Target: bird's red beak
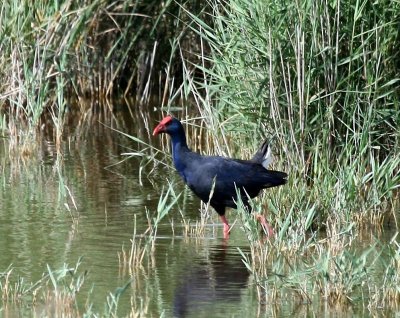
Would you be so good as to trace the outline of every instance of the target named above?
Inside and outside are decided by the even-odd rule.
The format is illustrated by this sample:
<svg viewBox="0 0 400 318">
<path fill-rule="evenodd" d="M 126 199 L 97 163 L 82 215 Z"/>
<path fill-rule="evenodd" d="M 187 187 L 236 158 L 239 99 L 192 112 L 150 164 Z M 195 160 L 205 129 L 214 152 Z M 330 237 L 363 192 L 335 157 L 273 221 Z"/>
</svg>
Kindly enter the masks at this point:
<svg viewBox="0 0 400 318">
<path fill-rule="evenodd" d="M 165 131 L 165 125 L 161 123 L 158 125 L 157 125 L 153 131 L 153 136 L 155 136 Z"/>
<path fill-rule="evenodd" d="M 155 136 L 166 131 L 166 125 L 168 125 L 172 120 L 173 119 L 172 116 L 166 116 L 155 128 L 153 131 L 153 136 Z"/>
</svg>

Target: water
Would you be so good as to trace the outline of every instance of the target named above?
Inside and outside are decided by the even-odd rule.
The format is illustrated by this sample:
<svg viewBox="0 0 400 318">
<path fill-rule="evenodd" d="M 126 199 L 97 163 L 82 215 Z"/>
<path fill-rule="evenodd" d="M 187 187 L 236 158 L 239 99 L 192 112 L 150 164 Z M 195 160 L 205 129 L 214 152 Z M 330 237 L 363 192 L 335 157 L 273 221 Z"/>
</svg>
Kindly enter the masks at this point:
<svg viewBox="0 0 400 318">
<path fill-rule="evenodd" d="M 249 253 L 249 244 L 239 224 L 235 227 L 229 241 L 223 240 L 222 227 L 215 213 L 206 228 L 204 237 L 185 237 L 182 216 L 175 207 L 160 225 L 154 251 L 141 267 L 130 268 L 119 261 L 122 249 L 129 250 L 133 232 L 142 233 L 148 228 L 148 216 L 155 216 L 160 196 L 169 181 L 173 183 L 176 193 L 183 193 L 178 205 L 185 219 L 194 222 L 200 219 L 199 212 L 200 202 L 184 186 L 172 168 L 161 164 L 157 165 L 141 157 L 128 159 L 120 154 L 142 147 L 115 130 L 131 134 L 158 147 L 161 138 L 152 138 L 151 132 L 158 114 L 135 114 L 119 111 L 113 114 L 91 114 L 83 122 L 72 120 L 66 127 L 66 137 L 59 153 L 51 140 L 53 131 L 47 131 L 39 145 L 33 145 L 31 153 L 19 155 L 10 152 L 6 138 L 0 140 L 0 274 L 12 264 L 14 277 L 23 277 L 25 282 L 37 282 L 47 271 L 48 266 L 54 271 L 67 264 L 72 267 L 81 259 L 79 273 L 88 273 L 78 295 L 79 312 L 104 313 L 108 295 L 131 282 L 118 301 L 118 316 L 138 314 L 147 317 L 235 317 L 271 316 L 283 317 L 336 314 L 337 308 L 331 308 L 324 302 L 312 303 L 295 303 L 282 299 L 280 305 L 260 302 L 257 296 L 254 279 L 243 264 L 238 248 L 245 253 Z M 34 310 L 39 316 L 54 313 L 48 304 L 36 304 L 33 310 L 29 305 L 4 304 L 0 311 L 9 316 L 30 316 Z M 354 304 L 352 308 L 341 312 L 341 316 L 363 316 L 368 313 L 364 306 Z M 227 214 L 232 224 L 235 220 L 235 211 Z M 364 243 L 369 245 L 373 238 L 368 237 Z M 389 234 L 383 241 L 389 241 L 393 234 Z M 158 155 L 159 160 L 169 161 Z"/>
<path fill-rule="evenodd" d="M 44 137 L 43 144 L 32 148 L 31 154 L 18 156 L 9 151 L 7 140 L 1 139 L 0 150 L 1 183 L 0 188 L 0 272 L 5 271 L 12 263 L 14 275 L 23 277 L 25 282 L 37 282 L 47 270 L 47 265 L 54 271 L 66 264 L 73 267 L 81 257 L 80 272 L 89 272 L 78 296 L 81 312 L 85 312 L 87 298 L 93 305 L 92 311 L 103 313 L 107 295 L 133 279 L 132 286 L 124 292 L 119 302 L 119 312 L 122 316 L 134 311 L 144 311 L 149 317 L 163 314 L 168 317 L 243 316 L 249 308 L 259 308 L 253 287 L 249 285 L 249 274 L 244 266 L 237 248 L 248 249 L 248 243 L 242 231 L 238 227 L 229 242 L 223 241 L 221 228 L 217 216 L 214 223 L 207 226 L 205 238 L 188 238 L 183 235 L 182 216 L 175 208 L 160 226 L 152 262 L 139 269 L 132 270 L 120 263 L 118 255 L 123 249 L 129 250 L 136 223 L 136 233 L 143 233 L 148 225 L 146 213 L 155 213 L 162 189 L 167 183 L 167 178 L 173 182 L 177 193 L 183 192 L 184 186 L 169 167 L 152 170 L 151 162 L 143 171 L 139 170 L 140 159 L 135 158 L 119 163 L 124 158 L 121 154 L 139 146 L 109 127 L 132 134 L 150 142 L 159 142 L 150 136 L 144 124 L 120 111 L 112 118 L 103 117 L 92 121 L 91 126 L 71 124 L 62 150 L 58 153 L 54 144 Z M 199 201 L 186 190 L 180 201 L 185 218 L 195 221 L 199 219 Z M 171 229 L 172 219 L 175 225 L 174 236 Z"/>
</svg>

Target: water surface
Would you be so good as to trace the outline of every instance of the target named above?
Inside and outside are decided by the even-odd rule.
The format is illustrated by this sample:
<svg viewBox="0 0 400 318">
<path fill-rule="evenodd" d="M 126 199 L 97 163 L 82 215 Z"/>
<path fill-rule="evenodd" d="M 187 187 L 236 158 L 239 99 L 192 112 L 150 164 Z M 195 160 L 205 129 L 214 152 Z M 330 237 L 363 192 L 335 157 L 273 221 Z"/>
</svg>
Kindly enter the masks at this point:
<svg viewBox="0 0 400 318">
<path fill-rule="evenodd" d="M 120 134 L 116 130 L 131 134 L 157 147 L 161 140 L 152 138 L 151 130 L 161 114 L 132 114 L 128 112 L 118 111 L 112 115 L 92 114 L 82 122 L 73 120 L 67 126 L 62 149 L 57 150 L 54 144 L 51 130 L 44 134 L 40 144 L 32 146 L 31 153 L 21 155 L 9 150 L 8 139 L 0 139 L 0 273 L 12 264 L 14 271 L 28 282 L 36 282 L 47 272 L 47 265 L 54 271 L 66 264 L 73 266 L 81 259 L 80 271 L 89 272 L 78 298 L 81 314 L 87 310 L 87 298 L 93 305 L 92 312 L 104 313 L 107 295 L 131 281 L 119 302 L 118 312 L 121 317 L 136 312 L 148 317 L 239 317 L 274 316 L 285 317 L 335 313 L 335 309 L 322 304 L 318 305 L 288 303 L 284 306 L 261 303 L 257 297 L 254 280 L 249 274 L 237 249 L 249 253 L 249 244 L 238 222 L 228 242 L 222 238 L 222 227 L 216 215 L 208 223 L 203 237 L 189 237 L 184 235 L 183 218 L 193 223 L 200 219 L 199 213 L 200 203 L 184 186 L 173 169 L 161 164 L 156 165 L 142 157 L 127 159 L 120 154 L 145 147 Z M 134 232 L 141 234 L 148 228 L 148 217 L 154 218 L 161 193 L 165 193 L 168 182 L 172 183 L 176 193 L 182 193 L 178 204 L 161 223 L 157 235 L 153 256 L 142 267 L 130 268 L 120 262 L 119 255 L 123 249 L 129 250 Z M 28 314 L 30 309 L 4 306 L 1 310 L 12 316 Z M 341 316 L 364 315 L 364 309 L 355 307 L 347 312 L 343 312 Z M 230 212 L 229 218 L 232 223 L 235 219 L 235 212 Z M 167 164 L 171 164 L 168 159 L 158 155 Z M 151 156 L 154 152 L 149 149 L 145 152 Z"/>
<path fill-rule="evenodd" d="M 204 238 L 185 237 L 181 213 L 175 209 L 163 220 L 158 230 L 153 263 L 133 273 L 120 262 L 118 255 L 124 249 L 129 250 L 133 233 L 143 233 L 148 226 L 148 213 L 152 218 L 156 212 L 161 192 L 166 189 L 167 181 L 173 182 L 176 193 L 183 192 L 179 204 L 185 219 L 195 222 L 199 219 L 200 203 L 184 187 L 172 169 L 162 166 L 155 169 L 150 162 L 143 171 L 139 167 L 143 158 L 132 158 L 125 161 L 121 153 L 133 151 L 141 147 L 113 129 L 137 136 L 148 142 L 160 142 L 151 138 L 148 127 L 127 113 L 119 112 L 112 118 L 98 118 L 89 125 L 70 125 L 68 135 L 61 150 L 57 151 L 55 145 L 44 136 L 43 143 L 33 146 L 31 153 L 20 155 L 10 150 L 7 139 L 0 139 L 0 165 L 1 169 L 0 200 L 0 272 L 5 271 L 11 263 L 15 272 L 29 282 L 38 281 L 47 270 L 48 265 L 53 271 L 67 264 L 74 266 L 82 257 L 81 270 L 89 272 L 79 296 L 82 307 L 89 296 L 95 312 L 103 312 L 107 295 L 133 279 L 132 287 L 126 290 L 119 303 L 119 311 L 123 316 L 132 310 L 132 302 L 141 299 L 146 305 L 149 316 L 163 315 L 181 317 L 199 317 L 208 315 L 237 316 L 256 300 L 248 287 L 249 275 L 243 264 L 237 247 L 247 250 L 248 243 L 240 228 L 228 243 L 222 237 L 222 230 L 217 217 L 214 224 L 208 224 Z M 172 219 L 175 226 L 174 233 L 171 228 Z"/>
</svg>

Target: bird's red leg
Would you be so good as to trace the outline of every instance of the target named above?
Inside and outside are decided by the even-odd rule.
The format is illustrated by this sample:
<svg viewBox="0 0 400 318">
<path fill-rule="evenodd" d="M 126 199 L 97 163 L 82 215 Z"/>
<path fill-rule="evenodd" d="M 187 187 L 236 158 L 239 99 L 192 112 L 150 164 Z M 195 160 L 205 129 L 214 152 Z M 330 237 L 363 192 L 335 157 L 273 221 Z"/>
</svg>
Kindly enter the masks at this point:
<svg viewBox="0 0 400 318">
<path fill-rule="evenodd" d="M 266 233 L 268 237 L 271 237 L 275 235 L 274 229 L 272 227 L 266 220 L 264 216 L 260 214 L 257 214 L 256 217 L 257 221 L 260 222 Z"/>
<path fill-rule="evenodd" d="M 229 238 L 230 226 L 225 216 L 226 215 L 222 215 L 220 216 L 222 223 L 223 221 L 224 227 L 224 231 L 223 229 L 224 234 L 224 238 L 226 239 Z"/>
</svg>

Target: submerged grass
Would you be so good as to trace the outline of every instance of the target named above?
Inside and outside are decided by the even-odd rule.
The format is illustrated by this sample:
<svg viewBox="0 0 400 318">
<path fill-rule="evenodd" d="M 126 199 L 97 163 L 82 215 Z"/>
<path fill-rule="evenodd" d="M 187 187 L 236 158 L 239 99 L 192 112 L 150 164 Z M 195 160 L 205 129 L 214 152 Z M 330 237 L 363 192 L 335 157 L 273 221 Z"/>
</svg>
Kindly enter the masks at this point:
<svg viewBox="0 0 400 318">
<path fill-rule="evenodd" d="M 32 283 L 27 282 L 21 277 L 14 278 L 13 269 L 9 268 L 6 272 L 0 274 L 0 286 L 2 293 L 2 302 L 18 303 L 25 302 L 30 303 L 36 313 L 41 316 L 64 316 L 69 317 L 79 315 L 76 297 L 85 279 L 86 273 L 79 273 L 78 269 L 81 263 L 80 259 L 75 266 L 71 267 L 65 264 L 59 270 L 54 270 L 47 266 L 47 273 L 44 273 L 42 278 L 36 282 Z"/>
<path fill-rule="evenodd" d="M 12 304 L 18 307 L 22 305 L 30 307 L 30 312 L 36 316 L 45 317 L 118 317 L 120 312 L 118 307 L 121 297 L 132 285 L 132 280 L 128 280 L 123 286 L 119 287 L 114 291 L 108 293 L 103 311 L 95 310 L 92 306 L 90 298 L 93 290 L 82 301 L 82 287 L 85 283 L 85 279 L 89 272 L 80 270 L 82 266 L 82 261 L 80 258 L 77 263 L 73 266 L 65 264 L 60 268 L 56 270 L 52 269 L 47 264 L 47 271 L 40 280 L 33 283 L 25 281 L 23 277 L 15 277 L 18 275 L 13 275 L 13 268 L 11 267 L 4 272 L 0 274 L 0 289 L 2 293 L 2 300 L 3 304 Z M 128 316 L 135 317 L 144 317 L 147 313 L 147 308 L 140 306 L 132 306 L 131 310 L 128 312 Z"/>
<path fill-rule="evenodd" d="M 128 267 L 129 272 L 132 274 L 139 267 L 143 266 L 143 262 L 146 260 L 148 264 L 154 255 L 155 247 L 155 242 L 157 238 L 157 234 L 160 223 L 168 214 L 170 212 L 171 208 L 175 206 L 181 194 L 176 195 L 172 185 L 170 184 L 164 196 L 164 191 L 162 191 L 160 197 L 155 217 L 151 218 L 148 210 L 147 212 L 148 228 L 140 235 L 136 233 L 136 218 L 133 236 L 131 240 L 131 246 L 128 252 L 123 248 L 121 253 L 118 254 L 120 266 L 123 267 L 123 271 L 126 272 L 125 267 Z"/>
<path fill-rule="evenodd" d="M 248 235 L 250 246 L 250 253 L 245 253 L 239 249 L 246 267 L 251 273 L 257 288 L 259 301 L 268 305 L 285 303 L 289 302 L 313 304 L 323 302 L 333 307 L 362 307 L 372 313 L 379 309 L 398 308 L 398 274 L 398 261 L 399 245 L 397 241 L 397 232 L 386 246 L 378 237 L 366 240 L 372 244 L 365 244 L 364 232 L 369 233 L 370 229 L 359 228 L 355 222 L 344 228 L 339 219 L 331 219 L 325 231 L 310 231 L 294 223 L 280 228 L 279 232 L 275 238 L 268 240 L 260 234 L 260 229 L 243 208 L 238 208 L 245 231 Z"/>
</svg>

